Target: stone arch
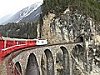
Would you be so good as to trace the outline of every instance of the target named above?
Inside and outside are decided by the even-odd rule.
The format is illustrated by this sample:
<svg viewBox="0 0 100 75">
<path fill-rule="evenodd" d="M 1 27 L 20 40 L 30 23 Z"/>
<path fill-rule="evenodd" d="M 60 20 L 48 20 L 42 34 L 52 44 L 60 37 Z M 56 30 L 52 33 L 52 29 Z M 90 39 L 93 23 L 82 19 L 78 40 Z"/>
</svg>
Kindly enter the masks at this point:
<svg viewBox="0 0 100 75">
<path fill-rule="evenodd" d="M 75 46 L 72 51 L 71 54 L 72 52 L 72 57 L 71 55 L 72 61 L 72 74 L 77 75 L 81 75 L 82 73 L 80 69 L 79 67 L 78 69 L 78 67 L 79 64 L 83 69 L 85 65 L 84 64 L 85 59 L 84 61 L 84 55 L 85 51 L 83 47 L 84 46 L 82 46 L 79 44 L 78 44 L 76 45 Z M 78 64 L 78 65 L 77 65 L 77 64 Z"/>
<path fill-rule="evenodd" d="M 62 46 L 60 47 L 63 53 L 63 75 L 70 75 L 70 67 L 69 64 L 70 66 L 69 61 L 69 53 L 65 47 Z"/>
<path fill-rule="evenodd" d="M 19 62 L 16 62 L 14 66 L 14 75 L 22 75 L 22 71 L 21 66 Z"/>
<path fill-rule="evenodd" d="M 25 75 L 40 75 L 39 67 L 37 61 L 36 57 L 32 52 L 29 56 L 27 64 L 26 71 Z"/>
<path fill-rule="evenodd" d="M 77 61 L 85 61 L 83 60 L 84 58 L 84 54 L 85 50 L 84 50 L 83 46 L 82 46 L 79 44 L 78 44 L 73 48 L 72 53 L 72 55 L 77 59 L 79 60 Z"/>
<path fill-rule="evenodd" d="M 46 63 L 47 75 L 54 75 L 54 63 L 53 56 L 50 50 L 48 49 L 47 49 L 43 52 L 45 52 L 46 58 Z"/>
</svg>

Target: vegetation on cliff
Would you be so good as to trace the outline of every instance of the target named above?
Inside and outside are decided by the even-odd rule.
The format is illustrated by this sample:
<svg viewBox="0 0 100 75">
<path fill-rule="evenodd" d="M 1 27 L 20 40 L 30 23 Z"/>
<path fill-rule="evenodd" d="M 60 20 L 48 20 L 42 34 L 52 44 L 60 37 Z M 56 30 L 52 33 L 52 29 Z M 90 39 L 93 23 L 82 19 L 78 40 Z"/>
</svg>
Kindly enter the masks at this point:
<svg viewBox="0 0 100 75">
<path fill-rule="evenodd" d="M 43 6 L 44 4 L 43 9 L 44 7 L 43 11 L 45 14 L 49 14 L 47 13 L 50 12 L 57 14 L 55 15 L 58 15 L 62 12 L 68 7 L 72 7 L 74 9 L 79 9 L 77 10 L 81 12 L 80 13 L 84 14 L 88 16 L 89 16 L 97 21 L 100 21 L 100 14 L 99 16 L 100 10 L 100 1 L 98 0 L 44 0 L 44 2 Z"/>
</svg>

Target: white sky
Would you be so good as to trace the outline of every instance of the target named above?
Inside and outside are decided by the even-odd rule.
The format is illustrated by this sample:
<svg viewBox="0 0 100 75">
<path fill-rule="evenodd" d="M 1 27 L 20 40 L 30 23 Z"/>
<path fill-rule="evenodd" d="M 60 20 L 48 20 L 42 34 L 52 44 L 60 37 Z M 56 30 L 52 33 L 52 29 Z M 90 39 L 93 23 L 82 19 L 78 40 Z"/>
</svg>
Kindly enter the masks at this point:
<svg viewBox="0 0 100 75">
<path fill-rule="evenodd" d="M 4 16 L 18 11 L 25 7 L 35 3 L 36 2 L 42 2 L 42 0 L 0 0 L 0 18 Z"/>
</svg>

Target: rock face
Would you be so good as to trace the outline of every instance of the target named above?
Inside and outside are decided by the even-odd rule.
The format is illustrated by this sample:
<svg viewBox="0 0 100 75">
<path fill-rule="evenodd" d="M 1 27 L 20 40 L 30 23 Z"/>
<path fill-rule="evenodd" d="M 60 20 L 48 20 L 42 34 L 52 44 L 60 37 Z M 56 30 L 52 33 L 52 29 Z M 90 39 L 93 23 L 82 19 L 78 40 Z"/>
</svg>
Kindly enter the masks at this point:
<svg viewBox="0 0 100 75">
<path fill-rule="evenodd" d="M 94 34 L 95 25 L 94 27 L 92 19 L 86 16 L 87 15 L 79 14 L 81 13 L 77 10 L 71 11 L 69 8 L 65 10 L 64 13 L 63 13 L 59 16 L 54 15 L 56 14 L 50 13 L 49 14 L 49 15 L 44 17 L 44 22 L 42 30 L 42 35 L 43 33 L 42 37 L 48 39 L 49 43 L 55 43 L 70 42 L 79 41 L 83 41 L 82 38 L 83 33 L 88 41 L 89 37 L 92 38 L 91 35 L 93 32 Z"/>
<path fill-rule="evenodd" d="M 99 25 L 97 26 L 93 19 L 88 16 L 85 15 L 80 13 L 77 9 L 75 10 L 74 11 L 68 8 L 69 9 L 66 9 L 64 13 L 63 13 L 59 16 L 54 15 L 56 14 L 50 13 L 49 12 L 48 16 L 45 16 L 43 20 L 44 24 L 43 22 L 42 33 L 42 38 L 48 39 L 48 42 L 51 44 L 59 43 L 70 42 L 82 42 L 84 41 L 86 45 L 86 47 L 86 51 L 84 51 L 85 49 L 81 49 L 83 48 L 80 46 L 76 46 L 74 51 L 74 48 L 72 52 L 73 58 L 73 60 L 75 60 L 73 64 L 74 64 L 74 66 L 73 71 L 74 75 L 82 75 L 81 71 L 78 68 L 74 63 L 80 64 L 79 65 L 82 69 L 86 67 L 83 66 L 83 62 L 85 62 L 85 65 L 88 61 L 88 65 L 89 65 L 87 69 L 88 72 L 92 74 L 90 75 L 99 75 L 100 73 L 99 68 L 100 70 L 100 43 L 99 38 L 100 40 L 100 31 L 98 31 L 99 28 L 97 27 L 100 27 Z M 88 52 L 88 56 L 87 57 L 86 52 L 87 51 Z M 94 49 L 96 49 L 95 53 L 94 50 Z M 59 72 L 61 70 L 60 68 Z M 78 62 L 75 62 L 76 61 Z"/>
</svg>

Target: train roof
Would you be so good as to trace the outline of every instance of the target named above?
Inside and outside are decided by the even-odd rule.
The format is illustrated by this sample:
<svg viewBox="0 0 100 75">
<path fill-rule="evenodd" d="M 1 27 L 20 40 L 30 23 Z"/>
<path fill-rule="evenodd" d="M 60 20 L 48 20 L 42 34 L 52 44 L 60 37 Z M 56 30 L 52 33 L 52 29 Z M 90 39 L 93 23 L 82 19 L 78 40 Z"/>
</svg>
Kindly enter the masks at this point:
<svg viewBox="0 0 100 75">
<path fill-rule="evenodd" d="M 17 38 L 15 38 L 5 37 L 0 38 L 3 40 L 10 40 L 14 41 L 12 40 L 21 41 L 34 40 L 32 39 L 27 39 L 19 38 L 21 39 Z"/>
<path fill-rule="evenodd" d="M 3 37 L 0 37 L 0 40 L 8 40 L 15 41 L 13 40 L 18 41 L 30 41 L 28 40 L 32 41 L 43 40 L 47 40 L 45 39 L 40 39 L 42 38 L 34 39 L 27 39 L 19 38 L 15 38 L 5 37 L 1 36 Z"/>
</svg>

